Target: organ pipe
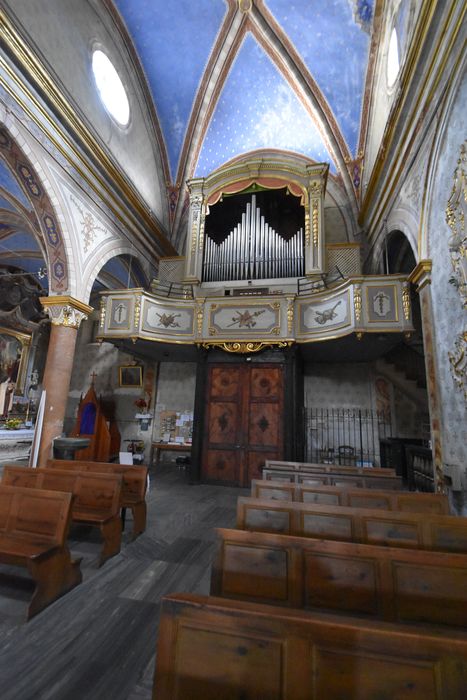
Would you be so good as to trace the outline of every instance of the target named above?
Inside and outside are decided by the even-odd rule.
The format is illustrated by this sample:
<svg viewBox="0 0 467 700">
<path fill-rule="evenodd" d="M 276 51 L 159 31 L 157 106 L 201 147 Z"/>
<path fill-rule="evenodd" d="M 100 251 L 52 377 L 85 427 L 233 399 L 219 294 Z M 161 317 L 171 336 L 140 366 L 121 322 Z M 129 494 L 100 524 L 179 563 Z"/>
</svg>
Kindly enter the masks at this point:
<svg viewBox="0 0 467 700">
<path fill-rule="evenodd" d="M 300 228 L 288 241 L 276 231 L 266 222 L 260 210 L 256 205 L 256 195 L 252 194 L 251 203 L 246 204 L 246 211 L 242 213 L 240 221 L 219 245 L 208 235 L 205 239 L 203 277 L 204 281 L 226 281 L 256 279 L 299 277 L 303 275 L 304 267 L 303 228 Z"/>
</svg>

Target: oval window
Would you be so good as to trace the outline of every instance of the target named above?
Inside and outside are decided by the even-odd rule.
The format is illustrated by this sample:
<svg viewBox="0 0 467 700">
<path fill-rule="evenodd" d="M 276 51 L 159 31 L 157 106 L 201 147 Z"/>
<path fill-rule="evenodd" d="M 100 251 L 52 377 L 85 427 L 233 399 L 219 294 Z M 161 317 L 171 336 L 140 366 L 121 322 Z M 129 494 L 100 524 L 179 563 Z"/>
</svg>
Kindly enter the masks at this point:
<svg viewBox="0 0 467 700">
<path fill-rule="evenodd" d="M 389 87 L 393 86 L 399 73 L 400 63 L 399 53 L 397 32 L 395 27 L 393 27 L 389 43 L 387 62 L 387 78 Z"/>
<path fill-rule="evenodd" d="M 92 57 L 92 68 L 97 88 L 102 102 L 109 113 L 117 122 L 121 126 L 127 126 L 130 114 L 130 110 L 128 98 L 122 82 L 114 66 L 106 54 L 99 50 L 94 50 Z"/>
</svg>

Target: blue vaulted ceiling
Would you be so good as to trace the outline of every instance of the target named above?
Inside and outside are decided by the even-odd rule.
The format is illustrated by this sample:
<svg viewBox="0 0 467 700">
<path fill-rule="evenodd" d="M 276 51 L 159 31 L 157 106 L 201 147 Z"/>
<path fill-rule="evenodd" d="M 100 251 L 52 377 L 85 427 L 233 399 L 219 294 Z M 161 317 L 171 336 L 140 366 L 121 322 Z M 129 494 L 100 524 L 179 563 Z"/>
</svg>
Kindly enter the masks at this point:
<svg viewBox="0 0 467 700">
<path fill-rule="evenodd" d="M 331 164 L 331 172 L 337 172 L 357 156 L 372 26 L 373 0 L 241 0 L 170 0 L 114 0 L 131 38 L 147 78 L 165 144 L 165 156 L 172 182 L 181 182 L 195 174 L 204 175 L 228 160 L 245 152 L 262 148 L 288 149 Z"/>
<path fill-rule="evenodd" d="M 330 163 L 331 171 L 335 171 L 335 165 L 308 113 L 290 86 L 252 36 L 248 34 L 237 56 L 224 86 L 208 129 L 197 164 L 196 176 L 206 176 L 228 160 L 240 154 L 260 148 L 274 148 L 294 151 L 308 156 L 318 162 L 325 161 Z"/>
<path fill-rule="evenodd" d="M 175 176 L 186 130 L 195 97 L 211 51 L 226 11 L 224 0 L 173 0 L 166 2 L 155 0 L 115 0 L 115 4 L 123 17 L 139 55 L 148 80 L 163 132 L 172 176 Z"/>
</svg>

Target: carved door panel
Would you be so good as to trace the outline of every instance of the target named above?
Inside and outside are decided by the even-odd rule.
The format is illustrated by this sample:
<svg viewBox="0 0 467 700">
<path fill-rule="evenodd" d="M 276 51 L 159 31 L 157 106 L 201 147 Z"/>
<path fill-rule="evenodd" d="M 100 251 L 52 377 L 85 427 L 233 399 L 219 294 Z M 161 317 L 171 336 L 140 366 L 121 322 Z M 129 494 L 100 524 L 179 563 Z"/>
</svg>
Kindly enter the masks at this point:
<svg viewBox="0 0 467 700">
<path fill-rule="evenodd" d="M 261 467 L 266 459 L 279 459 L 283 457 L 283 368 L 279 365 L 260 365 L 234 365 L 212 366 L 209 371 L 202 469 L 204 479 L 224 482 L 248 487 L 252 478 L 261 478 Z"/>
<path fill-rule="evenodd" d="M 202 466 L 203 475 L 204 479 L 238 484 L 240 479 L 240 467 L 238 457 L 238 447 L 241 434 L 242 410 L 242 397 L 241 366 L 214 366 L 209 369 L 208 388 L 208 399 L 206 411 L 205 433 Z"/>
<path fill-rule="evenodd" d="M 249 383 L 249 402 L 246 451 L 246 481 L 249 486 L 252 479 L 262 478 L 261 468 L 266 459 L 283 459 L 283 366 L 275 366 L 252 366 L 248 368 L 250 372 Z"/>
</svg>

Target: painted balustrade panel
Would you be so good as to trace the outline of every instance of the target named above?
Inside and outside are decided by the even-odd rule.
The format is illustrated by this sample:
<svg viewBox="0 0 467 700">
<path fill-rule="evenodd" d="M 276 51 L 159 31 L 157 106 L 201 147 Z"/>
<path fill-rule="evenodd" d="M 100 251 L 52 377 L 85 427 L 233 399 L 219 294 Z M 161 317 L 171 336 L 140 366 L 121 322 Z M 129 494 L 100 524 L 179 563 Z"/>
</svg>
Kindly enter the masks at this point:
<svg viewBox="0 0 467 700">
<path fill-rule="evenodd" d="M 218 296 L 172 299 L 138 289 L 121 290 L 103 293 L 101 300 L 99 331 L 99 338 L 137 338 L 182 343 L 198 343 L 207 346 L 217 345 L 234 352 L 253 352 L 267 346 L 320 341 L 356 333 L 359 338 L 366 333 L 409 333 L 413 331 L 410 301 L 410 289 L 405 277 L 397 275 L 350 278 L 325 291 L 298 296 L 286 293 L 247 297 L 232 297 Z"/>
</svg>

